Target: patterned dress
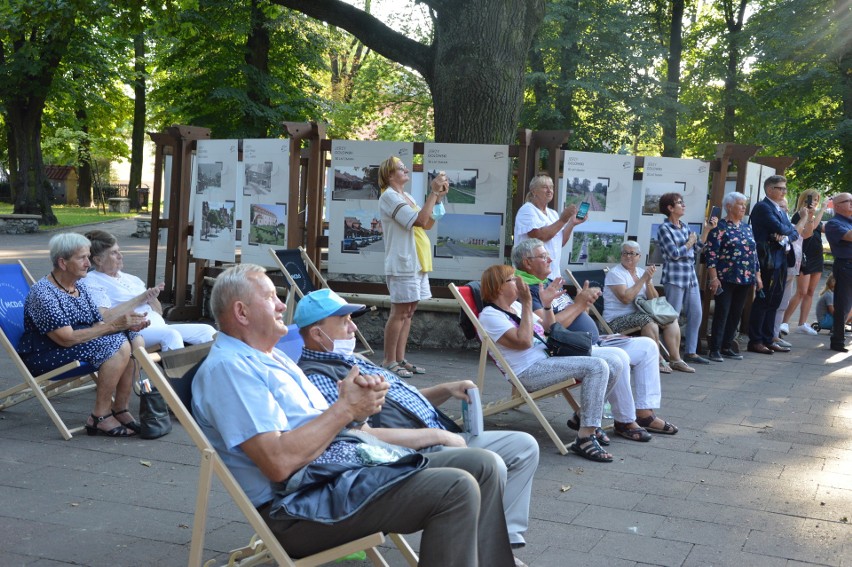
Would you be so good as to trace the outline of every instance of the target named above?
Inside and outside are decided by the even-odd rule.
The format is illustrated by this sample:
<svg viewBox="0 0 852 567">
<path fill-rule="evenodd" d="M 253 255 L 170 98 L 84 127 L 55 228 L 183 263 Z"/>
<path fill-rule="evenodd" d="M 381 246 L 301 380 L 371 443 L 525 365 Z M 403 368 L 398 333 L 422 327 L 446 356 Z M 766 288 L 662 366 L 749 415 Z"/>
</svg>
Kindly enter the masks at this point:
<svg viewBox="0 0 852 567">
<path fill-rule="evenodd" d="M 41 374 L 75 360 L 88 363 L 97 368 L 116 353 L 127 340 L 132 338 L 138 333 L 122 332 L 98 337 L 71 347 L 62 347 L 48 337 L 47 333 L 63 327 L 70 326 L 75 330 L 90 327 L 104 320 L 91 297 L 89 290 L 83 280 L 76 283 L 80 297 L 75 297 L 55 287 L 44 277 L 32 286 L 25 302 L 24 311 L 24 331 L 18 349 L 25 363 L 34 374 Z"/>
</svg>

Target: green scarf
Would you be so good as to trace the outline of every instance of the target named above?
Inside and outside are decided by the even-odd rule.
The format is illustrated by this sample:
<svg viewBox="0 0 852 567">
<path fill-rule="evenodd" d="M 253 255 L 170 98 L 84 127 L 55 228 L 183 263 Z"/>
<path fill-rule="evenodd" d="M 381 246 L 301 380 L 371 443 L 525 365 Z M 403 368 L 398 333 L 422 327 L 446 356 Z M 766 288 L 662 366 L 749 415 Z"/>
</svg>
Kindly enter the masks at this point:
<svg viewBox="0 0 852 567">
<path fill-rule="evenodd" d="M 548 285 L 549 280 L 545 279 L 540 279 L 535 276 L 524 271 L 519 269 L 515 269 L 515 274 L 519 277 L 526 283 L 529 285 L 534 285 L 541 284 Z"/>
</svg>

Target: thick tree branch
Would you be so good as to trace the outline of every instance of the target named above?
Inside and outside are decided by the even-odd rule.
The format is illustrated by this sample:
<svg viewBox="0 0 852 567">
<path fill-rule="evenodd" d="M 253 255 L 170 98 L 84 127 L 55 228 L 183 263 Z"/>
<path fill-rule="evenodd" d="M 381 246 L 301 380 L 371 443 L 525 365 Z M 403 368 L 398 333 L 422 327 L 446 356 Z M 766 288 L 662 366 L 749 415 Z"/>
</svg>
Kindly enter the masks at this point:
<svg viewBox="0 0 852 567">
<path fill-rule="evenodd" d="M 299 11 L 311 17 L 321 20 L 345 30 L 352 34 L 368 47 L 387 58 L 414 69 L 428 80 L 432 74 L 432 48 L 409 38 L 395 31 L 373 16 L 339 0 L 271 0 L 276 4 Z"/>
</svg>

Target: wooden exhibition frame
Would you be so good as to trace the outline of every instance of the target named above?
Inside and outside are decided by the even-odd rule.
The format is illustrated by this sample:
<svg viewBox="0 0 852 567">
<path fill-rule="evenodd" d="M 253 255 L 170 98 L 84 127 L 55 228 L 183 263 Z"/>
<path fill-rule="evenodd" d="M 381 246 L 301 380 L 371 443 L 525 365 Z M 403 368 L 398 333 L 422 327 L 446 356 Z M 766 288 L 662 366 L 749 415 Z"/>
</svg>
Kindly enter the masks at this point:
<svg viewBox="0 0 852 567">
<path fill-rule="evenodd" d="M 202 318 L 202 283 L 205 275 L 216 275 L 222 267 L 191 256 L 188 244 L 193 228 L 190 222 L 191 159 L 199 140 L 210 139 L 210 129 L 191 126 L 173 126 L 160 133 L 149 133 L 156 146 L 154 183 L 151 212 L 150 258 L 147 284 L 155 285 L 158 248 L 158 233 L 166 228 L 165 300 L 173 305 L 165 314 L 169 320 L 192 320 Z M 303 246 L 313 263 L 320 266 L 322 249 L 328 246 L 328 237 L 324 235 L 323 206 L 312 206 L 316 203 L 324 204 L 325 175 L 330 163 L 332 140 L 326 137 L 326 124 L 312 122 L 284 122 L 290 142 L 289 159 L 289 201 L 287 225 L 288 248 Z M 509 145 L 509 157 L 513 159 L 512 176 L 515 184 L 511 196 L 512 209 L 508 223 L 526 200 L 529 182 L 537 173 L 545 172 L 555 180 L 560 179 L 563 160 L 563 146 L 571 136 L 571 130 L 534 131 L 519 128 L 516 145 Z M 754 157 L 762 146 L 728 143 L 717 145 L 716 158 L 709 163 L 712 176 L 709 192 L 710 205 L 721 205 L 727 181 L 735 179 L 737 191 L 744 192 L 746 181 L 746 167 L 749 161 L 771 167 L 780 175 L 796 160 L 790 157 Z M 386 286 L 381 283 L 334 281 L 334 288 L 339 292 L 387 295 Z M 166 173 L 170 175 L 169 217 L 160 218 L 160 204 L 163 194 L 163 177 Z M 706 338 L 710 294 L 702 293 L 703 318 L 699 337 Z M 448 287 L 433 286 L 434 297 L 452 298 Z M 645 157 L 636 156 L 634 180 L 640 179 Z M 706 289 L 706 268 L 699 263 L 698 274 L 701 290 Z M 424 143 L 414 142 L 414 155 L 423 155 Z M 171 171 L 165 172 L 165 155 L 172 155 Z M 750 300 L 743 316 L 742 328 L 747 328 Z M 195 263 L 194 281 L 189 281 L 190 266 Z M 195 293 L 188 295 L 189 284 L 194 284 Z M 556 208 L 557 191 L 550 206 Z M 509 255 L 512 246 L 507 244 L 505 254 Z M 422 165 L 414 165 L 416 171 L 422 171 Z M 730 176 L 732 167 L 736 170 L 735 177 Z M 242 139 L 238 144 L 242 152 Z"/>
</svg>

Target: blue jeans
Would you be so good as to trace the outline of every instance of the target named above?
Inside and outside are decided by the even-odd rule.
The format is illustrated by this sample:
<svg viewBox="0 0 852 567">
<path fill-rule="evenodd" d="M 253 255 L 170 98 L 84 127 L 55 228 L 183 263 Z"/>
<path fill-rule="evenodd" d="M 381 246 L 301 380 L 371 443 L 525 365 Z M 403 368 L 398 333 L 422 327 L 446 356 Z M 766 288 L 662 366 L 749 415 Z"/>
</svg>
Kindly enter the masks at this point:
<svg viewBox="0 0 852 567">
<path fill-rule="evenodd" d="M 700 295 L 698 286 L 686 287 L 682 287 L 671 284 L 664 284 L 664 291 L 666 300 L 680 313 L 685 316 L 686 320 L 685 324 L 682 328 L 684 333 L 685 343 L 685 353 L 689 355 L 694 354 L 697 352 L 699 330 L 702 318 L 702 311 Z"/>
</svg>

